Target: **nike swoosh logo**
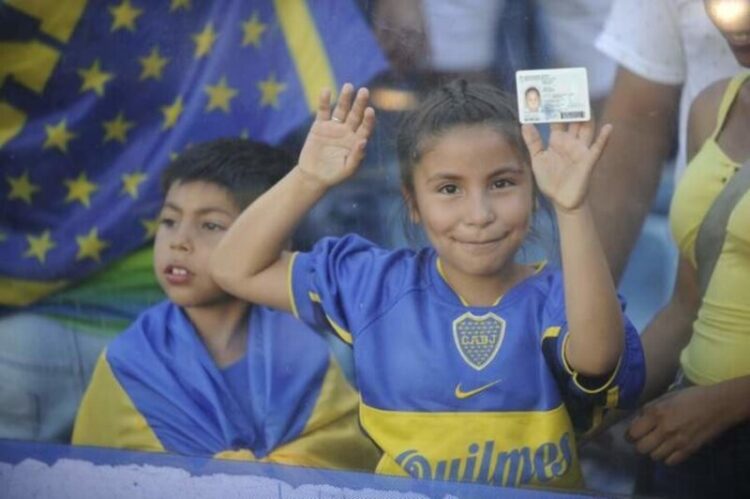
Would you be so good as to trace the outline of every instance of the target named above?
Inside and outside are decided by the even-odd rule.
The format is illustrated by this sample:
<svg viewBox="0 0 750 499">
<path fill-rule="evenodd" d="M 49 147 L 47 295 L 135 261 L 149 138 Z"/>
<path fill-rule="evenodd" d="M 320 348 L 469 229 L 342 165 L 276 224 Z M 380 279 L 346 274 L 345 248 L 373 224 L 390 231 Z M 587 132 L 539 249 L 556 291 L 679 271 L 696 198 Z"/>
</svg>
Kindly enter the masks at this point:
<svg viewBox="0 0 750 499">
<path fill-rule="evenodd" d="M 456 398 L 461 399 L 465 399 L 471 397 L 480 393 L 495 385 L 501 381 L 501 379 L 499 379 L 471 390 L 467 391 L 462 391 L 460 382 L 456 387 L 454 393 Z"/>
</svg>

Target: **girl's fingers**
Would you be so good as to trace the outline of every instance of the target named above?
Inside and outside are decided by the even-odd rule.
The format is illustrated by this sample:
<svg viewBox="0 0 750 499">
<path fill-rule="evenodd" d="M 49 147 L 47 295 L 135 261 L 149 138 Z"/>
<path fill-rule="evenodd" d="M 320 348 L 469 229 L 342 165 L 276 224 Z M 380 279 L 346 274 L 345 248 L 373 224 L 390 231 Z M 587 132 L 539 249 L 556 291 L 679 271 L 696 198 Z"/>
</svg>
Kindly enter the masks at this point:
<svg viewBox="0 0 750 499">
<path fill-rule="evenodd" d="M 611 124 L 607 124 L 602 127 L 599 133 L 599 135 L 594 143 L 590 148 L 590 150 L 595 160 L 599 158 L 611 134 L 613 128 Z"/>
<path fill-rule="evenodd" d="M 349 83 L 345 83 L 342 87 L 338 101 L 332 113 L 331 120 L 339 122 L 343 122 L 345 121 L 350 110 L 354 93 L 354 89 L 353 85 Z"/>
<path fill-rule="evenodd" d="M 364 158 L 367 141 L 364 139 L 360 139 L 355 145 L 346 159 L 345 164 L 346 169 L 350 170 L 356 168 L 362 160 Z"/>
<path fill-rule="evenodd" d="M 536 127 L 532 124 L 524 124 L 522 127 L 522 135 L 525 143 L 532 158 L 543 150 L 543 145 L 541 137 Z"/>
<path fill-rule="evenodd" d="M 374 129 L 375 123 L 375 112 L 372 107 L 368 107 L 363 111 L 363 116 L 360 122 L 358 128 L 354 131 L 359 139 L 368 139 Z"/>
<path fill-rule="evenodd" d="M 588 147 L 592 142 L 594 134 L 595 129 L 595 125 L 593 119 L 587 122 L 582 123 L 578 132 L 578 136 L 584 143 Z"/>
<path fill-rule="evenodd" d="M 369 100 L 369 92 L 367 88 L 360 88 L 356 94 L 353 105 L 350 111 L 346 117 L 346 122 L 354 132 L 356 131 L 362 122 L 363 116 Z"/>
<path fill-rule="evenodd" d="M 316 119 L 318 121 L 326 121 L 330 119 L 330 106 L 331 90 L 325 87 L 321 92 L 319 96 L 318 109 L 317 108 Z"/>
<path fill-rule="evenodd" d="M 574 138 L 580 137 L 579 136 L 581 128 L 581 123 L 579 122 L 571 122 L 568 127 L 568 134 Z"/>
</svg>

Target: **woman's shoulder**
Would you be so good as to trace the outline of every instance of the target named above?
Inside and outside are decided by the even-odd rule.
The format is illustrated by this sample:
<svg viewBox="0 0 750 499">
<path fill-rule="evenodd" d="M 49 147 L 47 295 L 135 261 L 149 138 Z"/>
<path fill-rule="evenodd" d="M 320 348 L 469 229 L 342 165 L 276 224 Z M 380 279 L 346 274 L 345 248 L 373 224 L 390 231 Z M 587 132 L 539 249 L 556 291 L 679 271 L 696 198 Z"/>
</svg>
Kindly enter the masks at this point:
<svg viewBox="0 0 750 499">
<path fill-rule="evenodd" d="M 695 98 L 691 104 L 689 116 L 688 127 L 689 148 L 688 157 L 692 157 L 697 152 L 697 148 L 700 147 L 716 128 L 717 124 L 718 112 L 722 99 L 731 79 L 730 77 L 717 81 L 704 88 Z"/>
</svg>

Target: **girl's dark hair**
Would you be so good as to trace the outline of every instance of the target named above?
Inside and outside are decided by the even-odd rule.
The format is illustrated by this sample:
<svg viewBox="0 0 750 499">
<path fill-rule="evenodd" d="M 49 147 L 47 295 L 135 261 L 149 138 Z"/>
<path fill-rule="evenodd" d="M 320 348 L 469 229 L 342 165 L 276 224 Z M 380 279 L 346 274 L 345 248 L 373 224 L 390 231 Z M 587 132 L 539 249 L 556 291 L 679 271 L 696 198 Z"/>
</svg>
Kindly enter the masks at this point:
<svg viewBox="0 0 750 499">
<path fill-rule="evenodd" d="M 518 117 L 516 100 L 513 96 L 491 85 L 468 82 L 460 78 L 428 94 L 416 108 L 404 117 L 397 136 L 396 147 L 399 163 L 401 182 L 409 193 L 413 194 L 413 176 L 414 168 L 425 152 L 428 141 L 455 127 L 465 125 L 488 125 L 497 129 L 511 144 L 525 163 L 529 164 L 528 153 L 522 138 Z"/>
<path fill-rule="evenodd" d="M 175 183 L 188 183 L 194 181 L 203 181 L 217 185 L 227 190 L 240 210 L 243 209 L 282 178 L 295 164 L 294 157 L 279 149 L 260 142 L 237 138 L 224 138 L 198 144 L 190 147 L 169 164 L 162 175 L 162 188 L 165 193 Z"/>
</svg>

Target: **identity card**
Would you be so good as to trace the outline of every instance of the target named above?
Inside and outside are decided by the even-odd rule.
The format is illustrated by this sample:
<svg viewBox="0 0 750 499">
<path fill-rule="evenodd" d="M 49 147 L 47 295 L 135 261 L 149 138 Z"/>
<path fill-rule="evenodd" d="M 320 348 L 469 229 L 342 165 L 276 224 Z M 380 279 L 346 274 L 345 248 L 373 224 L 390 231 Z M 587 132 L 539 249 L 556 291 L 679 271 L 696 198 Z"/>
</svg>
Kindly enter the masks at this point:
<svg viewBox="0 0 750 499">
<path fill-rule="evenodd" d="M 540 123 L 586 121 L 590 119 L 590 106 L 586 67 L 516 71 L 517 94 L 520 123 Z"/>
</svg>

